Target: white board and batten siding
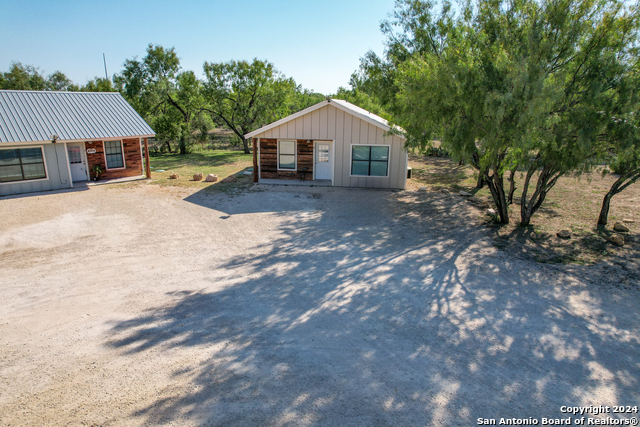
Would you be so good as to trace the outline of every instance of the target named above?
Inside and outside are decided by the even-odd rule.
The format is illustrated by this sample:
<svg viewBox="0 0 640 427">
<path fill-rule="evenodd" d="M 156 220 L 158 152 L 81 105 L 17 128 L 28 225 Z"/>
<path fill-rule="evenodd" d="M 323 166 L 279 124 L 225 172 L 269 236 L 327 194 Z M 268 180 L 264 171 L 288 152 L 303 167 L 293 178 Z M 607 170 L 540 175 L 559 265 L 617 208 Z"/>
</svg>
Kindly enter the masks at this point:
<svg viewBox="0 0 640 427">
<path fill-rule="evenodd" d="M 347 187 L 404 189 L 406 185 L 406 178 L 408 162 L 408 156 L 404 148 L 405 139 L 396 135 L 390 135 L 382 128 L 366 121 L 329 103 L 293 119 L 259 133 L 250 136 L 257 138 L 325 140 L 334 142 L 334 186 Z M 388 177 L 351 176 L 351 152 L 353 144 L 376 145 L 386 145 L 390 147 L 389 154 Z"/>
<path fill-rule="evenodd" d="M 30 181 L 23 181 L 0 183 L 0 196 L 4 196 L 16 194 L 63 189 L 72 187 L 72 182 L 69 173 L 68 161 L 66 151 L 66 145 L 62 143 L 53 144 L 49 143 L 40 145 L 2 146 L 0 148 L 19 148 L 42 147 L 45 165 L 46 178 Z"/>
</svg>

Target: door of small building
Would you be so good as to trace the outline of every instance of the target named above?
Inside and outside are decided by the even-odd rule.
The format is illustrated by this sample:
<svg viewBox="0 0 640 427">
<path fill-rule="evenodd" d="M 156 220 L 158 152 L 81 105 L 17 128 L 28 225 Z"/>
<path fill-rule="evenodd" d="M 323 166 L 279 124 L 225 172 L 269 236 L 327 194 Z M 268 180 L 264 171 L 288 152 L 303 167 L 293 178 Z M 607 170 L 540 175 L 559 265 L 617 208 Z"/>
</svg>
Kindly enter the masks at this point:
<svg viewBox="0 0 640 427">
<path fill-rule="evenodd" d="M 69 157 L 70 169 L 73 182 L 86 181 L 87 179 L 86 163 L 84 153 L 84 143 L 76 143 L 74 144 L 67 144 L 68 156 Z"/>
<path fill-rule="evenodd" d="M 331 180 L 332 178 L 333 158 L 332 141 L 315 141 L 315 180 Z"/>
</svg>

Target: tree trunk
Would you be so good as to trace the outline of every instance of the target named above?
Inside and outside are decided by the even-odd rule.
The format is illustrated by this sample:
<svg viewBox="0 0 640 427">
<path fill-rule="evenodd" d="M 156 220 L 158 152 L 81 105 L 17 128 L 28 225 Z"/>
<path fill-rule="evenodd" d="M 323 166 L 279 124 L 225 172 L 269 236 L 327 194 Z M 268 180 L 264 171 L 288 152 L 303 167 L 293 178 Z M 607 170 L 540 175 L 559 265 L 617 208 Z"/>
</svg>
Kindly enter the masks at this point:
<svg viewBox="0 0 640 427">
<path fill-rule="evenodd" d="M 187 148 L 184 134 L 182 134 L 179 143 L 180 154 L 182 155 L 187 154 Z"/>
<path fill-rule="evenodd" d="M 598 225 L 606 225 L 608 221 L 608 215 L 610 207 L 610 201 L 614 194 L 613 191 L 613 187 L 604 197 L 598 221 Z"/>
<path fill-rule="evenodd" d="M 515 169 L 510 171 L 510 176 L 508 180 L 510 182 L 509 191 L 507 199 L 507 203 L 510 205 L 513 204 L 513 196 L 516 189 L 515 182 Z"/>
<path fill-rule="evenodd" d="M 250 154 L 249 144 L 247 139 L 243 138 L 242 137 L 243 143 L 244 153 L 246 154 Z"/>
<path fill-rule="evenodd" d="M 482 189 L 484 186 L 485 181 L 484 176 L 484 175 L 480 170 L 478 177 L 475 189 Z"/>
<path fill-rule="evenodd" d="M 544 201 L 548 192 L 555 184 L 562 173 L 557 171 L 549 166 L 544 166 L 537 180 L 536 188 L 530 199 L 526 199 L 531 179 L 537 168 L 538 164 L 537 162 L 529 167 L 523 187 L 523 191 L 521 199 L 521 226 L 528 226 L 534 213 L 538 210 Z"/>
<path fill-rule="evenodd" d="M 169 140 L 166 140 L 166 143 L 168 151 L 171 155 L 172 152 L 172 148 Z"/>
<path fill-rule="evenodd" d="M 601 210 L 598 221 L 598 225 L 606 225 L 608 221 L 608 215 L 610 207 L 610 202 L 613 196 L 621 191 L 637 179 L 639 179 L 637 175 L 634 180 L 632 174 L 622 172 L 620 176 L 612 185 L 608 193 L 604 196 L 602 205 Z M 623 185 L 624 181 L 630 177 L 633 179 L 627 183 Z"/>
<path fill-rule="evenodd" d="M 489 188 L 496 206 L 502 224 L 509 224 L 509 217 L 508 206 L 504 190 L 504 183 L 503 176 L 499 173 L 496 167 L 490 177 L 487 172 L 484 172 L 485 181 Z"/>
</svg>

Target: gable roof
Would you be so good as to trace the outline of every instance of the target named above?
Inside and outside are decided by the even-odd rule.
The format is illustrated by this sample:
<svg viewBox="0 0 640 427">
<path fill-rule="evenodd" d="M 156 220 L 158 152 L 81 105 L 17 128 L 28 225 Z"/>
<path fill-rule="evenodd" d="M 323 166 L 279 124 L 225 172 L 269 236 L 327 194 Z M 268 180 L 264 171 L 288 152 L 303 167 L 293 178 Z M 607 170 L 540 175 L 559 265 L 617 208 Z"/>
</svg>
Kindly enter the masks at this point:
<svg viewBox="0 0 640 427">
<path fill-rule="evenodd" d="M 302 116 L 328 105 L 331 105 L 345 112 L 355 116 L 386 131 L 390 130 L 387 120 L 355 105 L 343 100 L 333 99 L 328 99 L 319 103 L 267 125 L 244 135 L 245 138 L 250 138 Z M 397 136 L 404 138 L 401 134 Z M 403 129 L 395 128 L 401 131 Z"/>
<path fill-rule="evenodd" d="M 0 90 L 0 143 L 15 142 L 49 142 L 52 135 L 58 135 L 60 141 L 86 140 L 119 137 L 147 137 L 156 135 L 154 131 L 118 92 L 68 92 Z"/>
</svg>

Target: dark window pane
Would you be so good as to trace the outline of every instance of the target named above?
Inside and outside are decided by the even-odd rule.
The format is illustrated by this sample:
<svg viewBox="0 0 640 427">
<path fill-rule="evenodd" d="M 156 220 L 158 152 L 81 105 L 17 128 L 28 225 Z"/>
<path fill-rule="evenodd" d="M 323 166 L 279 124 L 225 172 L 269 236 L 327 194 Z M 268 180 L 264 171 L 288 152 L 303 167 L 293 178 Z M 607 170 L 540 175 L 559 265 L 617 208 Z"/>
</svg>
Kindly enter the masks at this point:
<svg viewBox="0 0 640 427">
<path fill-rule="evenodd" d="M 108 141 L 104 143 L 105 151 L 106 156 L 107 168 L 111 169 L 116 168 L 123 168 L 124 166 L 121 143 L 120 141 Z"/>
<path fill-rule="evenodd" d="M 389 147 L 383 146 L 372 146 L 371 149 L 371 160 L 384 161 L 388 161 Z"/>
<path fill-rule="evenodd" d="M 20 164 L 18 152 L 20 150 L 14 149 L 6 149 L 4 150 L 0 150 L 0 166 L 16 164 Z"/>
<path fill-rule="evenodd" d="M 20 156 L 23 164 L 34 163 L 42 163 L 43 161 L 42 152 L 40 148 L 27 148 L 25 149 L 20 149 Z"/>
<path fill-rule="evenodd" d="M 352 163 L 352 175 L 361 175 L 368 176 L 369 174 L 369 162 L 367 161 L 362 161 L 354 160 Z"/>
<path fill-rule="evenodd" d="M 370 175 L 373 176 L 386 176 L 387 174 L 387 167 L 388 163 L 386 162 L 382 162 L 372 161 L 371 164 L 370 171 Z"/>
<path fill-rule="evenodd" d="M 24 180 L 46 178 L 45 172 L 44 163 L 40 163 L 38 164 L 29 164 L 23 165 L 24 176 Z"/>
<path fill-rule="evenodd" d="M 369 160 L 370 152 L 370 147 L 368 146 L 358 146 L 354 145 L 352 148 L 352 159 L 355 160 Z"/>
<path fill-rule="evenodd" d="M 4 166 L 0 167 L 0 182 L 5 182 L 18 181 L 23 180 L 22 171 L 20 165 L 14 166 Z"/>
</svg>

